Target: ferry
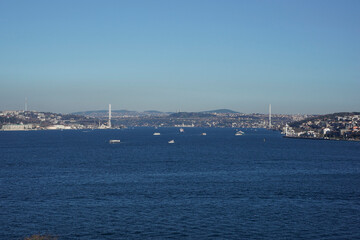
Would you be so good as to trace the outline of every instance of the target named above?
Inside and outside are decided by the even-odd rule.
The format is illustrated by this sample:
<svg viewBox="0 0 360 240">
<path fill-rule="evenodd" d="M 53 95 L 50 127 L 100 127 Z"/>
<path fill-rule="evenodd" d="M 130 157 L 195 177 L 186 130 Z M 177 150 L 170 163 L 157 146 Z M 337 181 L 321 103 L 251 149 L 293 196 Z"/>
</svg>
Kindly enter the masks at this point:
<svg viewBox="0 0 360 240">
<path fill-rule="evenodd" d="M 120 143 L 122 141 L 118 140 L 109 140 L 110 145 L 111 144 L 116 143 Z"/>
</svg>

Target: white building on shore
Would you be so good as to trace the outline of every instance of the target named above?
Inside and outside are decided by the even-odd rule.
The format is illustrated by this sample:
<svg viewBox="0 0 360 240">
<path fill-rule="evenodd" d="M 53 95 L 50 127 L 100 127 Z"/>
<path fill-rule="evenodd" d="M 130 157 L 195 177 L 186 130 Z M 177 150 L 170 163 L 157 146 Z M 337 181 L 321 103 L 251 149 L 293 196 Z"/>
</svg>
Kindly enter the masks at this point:
<svg viewBox="0 0 360 240">
<path fill-rule="evenodd" d="M 6 131 L 17 131 L 32 130 L 33 128 L 33 124 L 7 124 L 2 126 L 1 130 Z"/>
<path fill-rule="evenodd" d="M 45 128 L 48 130 L 54 130 L 69 129 L 74 129 L 70 126 L 60 125 L 52 125 Z"/>
</svg>

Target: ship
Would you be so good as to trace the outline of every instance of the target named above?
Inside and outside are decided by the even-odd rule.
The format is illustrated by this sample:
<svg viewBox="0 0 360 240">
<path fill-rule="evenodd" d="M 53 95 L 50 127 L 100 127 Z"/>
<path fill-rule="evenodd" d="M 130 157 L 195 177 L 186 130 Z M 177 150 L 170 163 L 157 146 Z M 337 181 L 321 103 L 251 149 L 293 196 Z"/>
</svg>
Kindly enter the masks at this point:
<svg viewBox="0 0 360 240">
<path fill-rule="evenodd" d="M 195 126 L 192 122 L 191 126 L 190 124 L 187 124 L 181 123 L 183 124 L 175 124 L 174 127 L 195 127 Z"/>
<path fill-rule="evenodd" d="M 237 131 L 235 134 L 235 136 L 240 136 L 244 134 L 244 132 L 242 131 Z"/>
</svg>

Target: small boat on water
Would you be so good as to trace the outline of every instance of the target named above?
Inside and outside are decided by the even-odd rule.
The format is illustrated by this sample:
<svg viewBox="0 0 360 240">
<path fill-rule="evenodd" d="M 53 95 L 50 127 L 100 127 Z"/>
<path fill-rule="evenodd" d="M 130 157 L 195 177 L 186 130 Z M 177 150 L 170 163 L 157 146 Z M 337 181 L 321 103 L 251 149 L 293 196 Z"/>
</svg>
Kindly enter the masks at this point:
<svg viewBox="0 0 360 240">
<path fill-rule="evenodd" d="M 203 136 L 204 136 L 208 135 L 205 133 L 200 134 Z"/>
<path fill-rule="evenodd" d="M 180 133 L 184 133 L 184 129 L 182 128 L 180 128 L 179 131 Z"/>
<path fill-rule="evenodd" d="M 118 143 L 122 142 L 119 140 L 109 140 L 110 145 L 111 144 Z"/>
<path fill-rule="evenodd" d="M 153 133 L 154 136 L 157 136 L 161 134 L 158 132 Z"/>
<path fill-rule="evenodd" d="M 239 130 L 239 132 L 238 130 L 235 134 L 235 136 L 240 136 L 244 134 L 244 132 Z"/>
<path fill-rule="evenodd" d="M 176 142 L 173 140 L 168 141 L 169 144 L 172 144 Z"/>
</svg>

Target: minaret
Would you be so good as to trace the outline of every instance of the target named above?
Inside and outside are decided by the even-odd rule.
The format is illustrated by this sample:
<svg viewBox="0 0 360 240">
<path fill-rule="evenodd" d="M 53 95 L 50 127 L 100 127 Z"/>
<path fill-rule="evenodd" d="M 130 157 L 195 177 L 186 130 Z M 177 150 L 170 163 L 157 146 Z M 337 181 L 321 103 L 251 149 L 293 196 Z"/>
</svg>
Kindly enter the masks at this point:
<svg viewBox="0 0 360 240">
<path fill-rule="evenodd" d="M 109 104 L 109 116 L 108 123 L 108 127 L 111 128 L 111 104 Z"/>
<path fill-rule="evenodd" d="M 271 122 L 271 104 L 269 104 L 269 128 L 270 130 L 272 125 Z"/>
</svg>

